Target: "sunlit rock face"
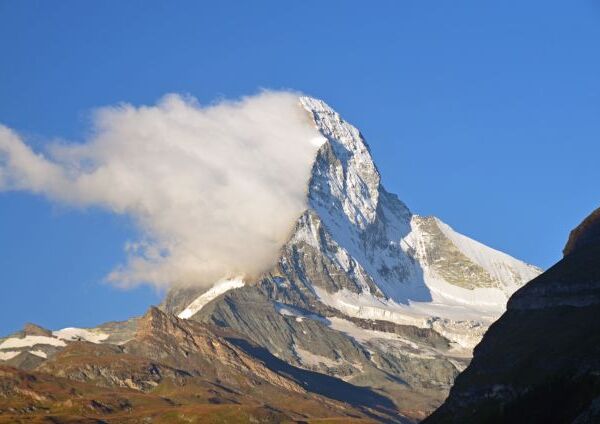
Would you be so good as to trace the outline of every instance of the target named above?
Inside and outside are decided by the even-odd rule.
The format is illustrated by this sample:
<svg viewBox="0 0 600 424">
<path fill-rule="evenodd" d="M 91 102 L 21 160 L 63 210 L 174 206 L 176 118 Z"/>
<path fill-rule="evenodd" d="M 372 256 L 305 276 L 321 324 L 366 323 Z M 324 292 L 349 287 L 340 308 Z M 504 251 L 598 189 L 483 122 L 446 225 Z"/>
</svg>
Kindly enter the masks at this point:
<svg viewBox="0 0 600 424">
<path fill-rule="evenodd" d="M 386 191 L 367 145 L 360 132 L 321 100 L 301 96 L 300 103 L 326 141 L 318 150 L 307 189 L 308 207 L 298 219 L 275 267 L 256 280 L 243 282 L 237 277 L 217 282 L 209 294 L 205 289 L 172 289 L 162 305 L 166 310 L 187 318 L 235 328 L 282 359 L 297 366 L 338 377 L 354 384 L 375 387 L 395 400 L 402 411 L 414 419 L 423 418 L 443 401 L 456 376 L 469 362 L 472 352 L 490 324 L 501 315 L 511 294 L 542 271 L 456 232 L 437 218 L 415 216 L 397 196 Z"/>
</svg>

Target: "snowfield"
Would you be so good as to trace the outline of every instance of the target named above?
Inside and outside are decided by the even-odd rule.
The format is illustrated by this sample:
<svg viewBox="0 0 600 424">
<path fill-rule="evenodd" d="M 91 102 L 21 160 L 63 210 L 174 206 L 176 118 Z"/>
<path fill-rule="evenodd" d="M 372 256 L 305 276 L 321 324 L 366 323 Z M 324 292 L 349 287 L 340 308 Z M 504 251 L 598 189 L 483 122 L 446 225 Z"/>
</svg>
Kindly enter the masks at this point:
<svg viewBox="0 0 600 424">
<path fill-rule="evenodd" d="M 58 338 L 63 340 L 72 341 L 82 340 L 94 343 L 100 343 L 108 338 L 110 334 L 103 333 L 98 331 L 94 331 L 80 328 L 68 327 L 63 329 L 59 330 L 53 332 L 53 335 Z"/>
<path fill-rule="evenodd" d="M 9 338 L 0 344 L 0 349 L 6 349 L 26 347 L 31 347 L 37 345 L 50 345 L 54 346 L 63 347 L 67 344 L 62 340 L 53 337 L 43 336 L 38 336 L 28 335 L 23 338 Z"/>
<path fill-rule="evenodd" d="M 214 286 L 194 300 L 185 310 L 178 314 L 178 317 L 184 319 L 189 319 L 199 311 L 212 300 L 230 290 L 237 288 L 243 287 L 245 284 L 241 276 L 236 278 L 228 279 L 217 282 Z"/>
<path fill-rule="evenodd" d="M 5 352 L 0 351 L 0 360 L 5 361 L 9 360 L 17 356 L 17 355 L 21 353 L 20 351 L 3 351 Z"/>
</svg>

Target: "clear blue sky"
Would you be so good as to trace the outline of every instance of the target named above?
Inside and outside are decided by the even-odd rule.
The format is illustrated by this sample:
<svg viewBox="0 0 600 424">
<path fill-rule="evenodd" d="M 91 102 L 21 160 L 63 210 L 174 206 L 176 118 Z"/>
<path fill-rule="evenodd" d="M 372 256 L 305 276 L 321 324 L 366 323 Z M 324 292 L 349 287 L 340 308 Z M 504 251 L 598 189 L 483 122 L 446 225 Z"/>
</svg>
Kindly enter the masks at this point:
<svg viewBox="0 0 600 424">
<path fill-rule="evenodd" d="M 436 215 L 458 230 L 489 245 L 546 268 L 558 259 L 569 230 L 600 203 L 600 4 L 594 1 L 512 0 L 355 2 L 351 1 L 236 1 L 200 2 L 104 1 L 100 2 L 0 0 L 0 122 L 24 134 L 37 149 L 53 137 L 80 141 L 88 129 L 90 109 L 123 101 L 149 105 L 168 92 L 191 93 L 202 102 L 254 93 L 260 88 L 292 88 L 324 99 L 362 130 L 370 145 L 388 190 L 396 192 L 415 213 Z M 53 328 L 71 325 L 85 326 L 142 313 L 150 303 L 157 303 L 160 296 L 148 287 L 123 292 L 102 283 L 102 279 L 123 257 L 123 243 L 134 234 L 127 220 L 95 210 L 73 211 L 27 194 L 0 193 L 0 335 L 15 330 L 28 320 Z"/>
</svg>

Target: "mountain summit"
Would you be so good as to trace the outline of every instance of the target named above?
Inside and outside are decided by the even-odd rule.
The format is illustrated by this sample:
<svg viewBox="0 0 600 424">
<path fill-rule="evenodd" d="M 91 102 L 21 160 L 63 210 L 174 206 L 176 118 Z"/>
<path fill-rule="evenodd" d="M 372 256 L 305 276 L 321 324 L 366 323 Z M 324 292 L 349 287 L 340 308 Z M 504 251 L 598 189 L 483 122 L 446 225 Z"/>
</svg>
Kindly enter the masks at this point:
<svg viewBox="0 0 600 424">
<path fill-rule="evenodd" d="M 325 140 L 317 152 L 307 190 L 308 196 L 307 209 L 298 219 L 275 267 L 252 282 L 236 276 L 218 282 L 208 291 L 195 288 L 176 288 L 168 293 L 162 308 L 181 317 L 235 329 L 290 364 L 336 377 L 357 385 L 374 387 L 395 399 L 403 412 L 415 418 L 423 417 L 443 400 L 456 375 L 467 365 L 473 348 L 493 321 L 501 315 L 511 294 L 542 271 L 460 234 L 437 218 L 414 215 L 397 196 L 386 191 L 367 145 L 359 131 L 321 100 L 302 96 L 299 101 Z"/>
</svg>

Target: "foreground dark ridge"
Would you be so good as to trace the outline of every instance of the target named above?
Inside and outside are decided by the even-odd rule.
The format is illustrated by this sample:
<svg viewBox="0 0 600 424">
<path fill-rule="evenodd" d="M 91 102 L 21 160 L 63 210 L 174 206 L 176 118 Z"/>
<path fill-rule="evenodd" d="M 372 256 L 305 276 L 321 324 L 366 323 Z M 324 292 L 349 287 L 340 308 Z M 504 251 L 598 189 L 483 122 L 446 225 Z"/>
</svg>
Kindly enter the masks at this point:
<svg viewBox="0 0 600 424">
<path fill-rule="evenodd" d="M 423 423 L 430 424 L 453 423 L 596 423 L 600 422 L 600 208 L 572 232 L 564 252 L 564 258 L 551 268 L 515 293 L 509 301 L 507 312 L 491 327 L 475 350 L 471 364 L 457 379 L 446 402 Z"/>
</svg>

